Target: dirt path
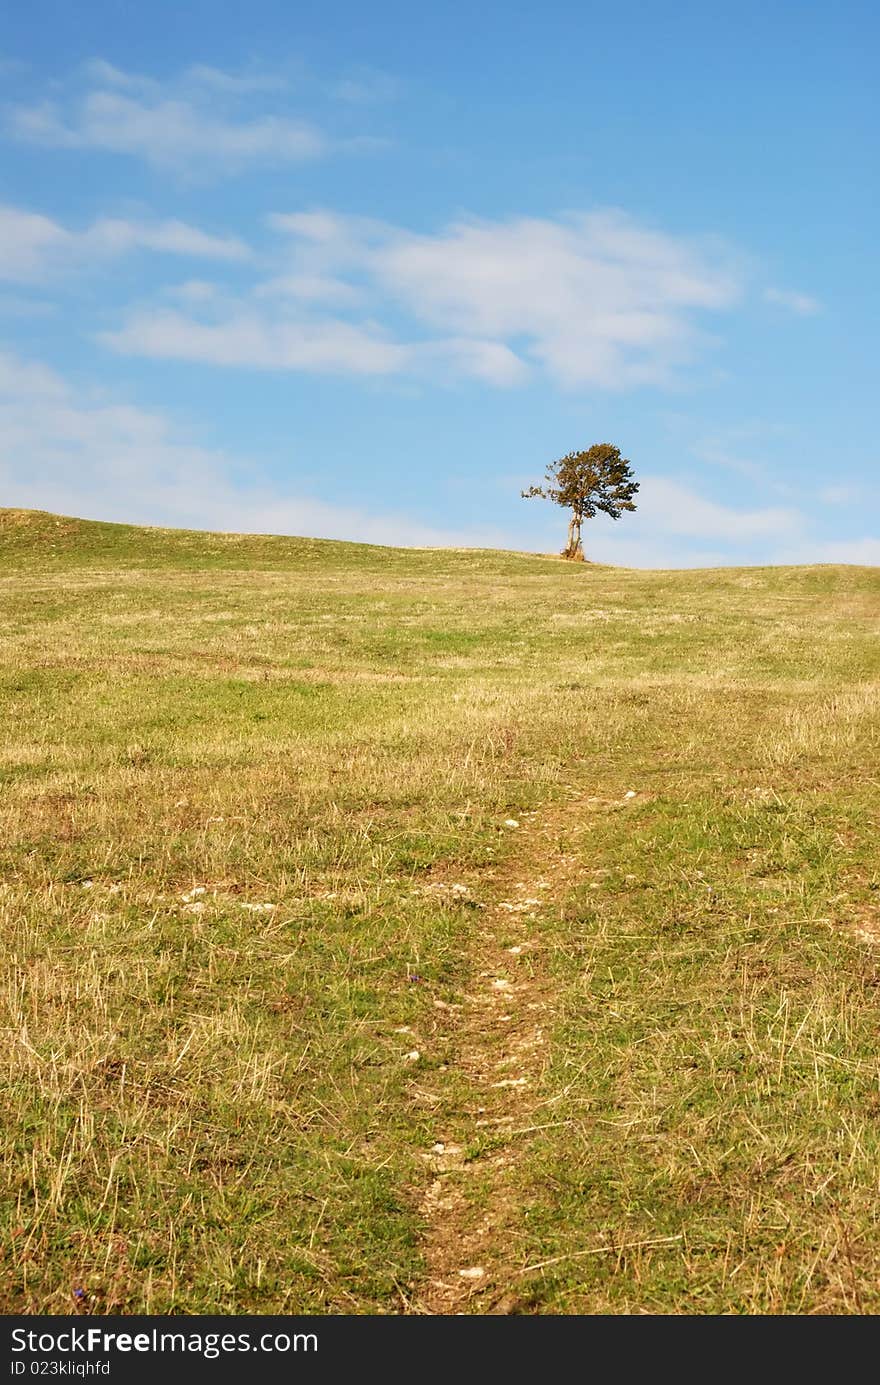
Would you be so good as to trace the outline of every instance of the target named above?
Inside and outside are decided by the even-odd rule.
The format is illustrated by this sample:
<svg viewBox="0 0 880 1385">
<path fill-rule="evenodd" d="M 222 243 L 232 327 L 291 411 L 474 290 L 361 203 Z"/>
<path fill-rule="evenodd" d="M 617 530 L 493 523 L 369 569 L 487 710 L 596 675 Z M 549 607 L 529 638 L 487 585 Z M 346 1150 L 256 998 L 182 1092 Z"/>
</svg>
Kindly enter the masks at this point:
<svg viewBox="0 0 880 1385">
<path fill-rule="evenodd" d="M 425 1314 L 528 1312 L 527 1291 L 516 1246 L 523 1215 L 520 1167 L 538 1128 L 552 1120 L 541 1085 L 554 1016 L 554 996 L 549 976 L 549 951 L 560 904 L 583 866 L 560 846 L 597 810 L 607 806 L 602 800 L 579 798 L 506 827 L 517 839 L 512 855 L 481 885 L 483 902 L 468 992 L 453 1006 L 436 1002 L 437 1018 L 432 1043 L 454 1054 L 454 1078 L 461 1079 L 459 1109 L 438 1113 L 442 1123 L 435 1144 L 422 1155 L 434 1175 L 420 1207 L 427 1223 L 424 1245 L 427 1273 L 411 1311 Z M 462 889 L 440 883 L 435 889 Z"/>
</svg>

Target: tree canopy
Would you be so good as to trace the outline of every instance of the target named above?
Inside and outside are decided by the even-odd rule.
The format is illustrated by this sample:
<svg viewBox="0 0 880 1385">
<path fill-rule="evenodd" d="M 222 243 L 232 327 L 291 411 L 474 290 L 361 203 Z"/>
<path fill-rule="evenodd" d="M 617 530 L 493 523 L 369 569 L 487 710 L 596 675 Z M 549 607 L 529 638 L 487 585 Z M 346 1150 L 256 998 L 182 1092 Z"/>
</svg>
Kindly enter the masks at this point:
<svg viewBox="0 0 880 1385">
<path fill-rule="evenodd" d="M 544 483 L 522 491 L 523 498 L 542 497 L 572 511 L 567 544 L 563 554 L 567 558 L 583 560 L 581 530 L 583 522 L 601 511 L 616 521 L 623 512 L 636 510 L 634 499 L 640 484 L 634 480 L 631 462 L 622 456 L 619 447 L 609 443 L 599 443 L 583 451 L 570 453 L 547 466 Z"/>
</svg>

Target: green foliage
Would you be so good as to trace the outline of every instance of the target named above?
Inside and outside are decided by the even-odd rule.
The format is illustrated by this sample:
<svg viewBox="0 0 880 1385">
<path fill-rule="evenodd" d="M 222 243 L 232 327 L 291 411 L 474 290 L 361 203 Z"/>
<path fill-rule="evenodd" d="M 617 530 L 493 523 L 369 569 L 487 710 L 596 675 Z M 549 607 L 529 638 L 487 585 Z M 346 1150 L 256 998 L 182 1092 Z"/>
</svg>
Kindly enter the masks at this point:
<svg viewBox="0 0 880 1385">
<path fill-rule="evenodd" d="M 623 511 L 635 511 L 634 497 L 640 486 L 633 478 L 631 462 L 621 456 L 620 449 L 611 443 L 598 443 L 584 451 L 571 452 L 548 466 L 544 485 L 530 487 L 521 493 L 523 498 L 542 497 L 573 511 L 565 557 L 582 557 L 580 533 L 582 523 L 600 511 L 617 520 Z"/>
</svg>

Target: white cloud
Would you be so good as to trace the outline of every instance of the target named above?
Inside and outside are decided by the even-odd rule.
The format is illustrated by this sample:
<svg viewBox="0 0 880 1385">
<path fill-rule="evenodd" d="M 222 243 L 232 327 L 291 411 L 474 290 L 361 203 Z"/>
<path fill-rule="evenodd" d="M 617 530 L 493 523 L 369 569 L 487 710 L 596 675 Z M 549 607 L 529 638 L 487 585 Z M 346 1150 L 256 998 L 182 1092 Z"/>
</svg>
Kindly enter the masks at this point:
<svg viewBox="0 0 880 1385">
<path fill-rule="evenodd" d="M 209 281 L 194 279 L 172 286 L 166 290 L 167 295 L 181 302 L 203 305 L 216 301 L 220 291 L 217 285 Z"/>
<path fill-rule="evenodd" d="M 337 304 L 353 304 L 362 300 L 364 294 L 356 287 L 326 274 L 283 274 L 257 285 L 254 293 L 257 298 L 275 299 L 281 297 L 303 302 Z"/>
<path fill-rule="evenodd" d="M 772 506 L 747 509 L 712 501 L 674 478 L 650 474 L 641 476 L 636 511 L 615 522 L 600 514 L 584 528 L 584 546 L 588 557 L 598 561 L 640 568 L 684 568 L 749 564 L 778 561 L 779 546 L 806 543 L 807 518 L 797 510 Z"/>
<path fill-rule="evenodd" d="M 337 318 L 271 320 L 251 310 L 237 309 L 220 321 L 199 321 L 174 310 L 148 310 L 132 315 L 120 331 L 100 334 L 99 339 L 118 353 L 162 359 L 169 358 L 256 370 L 281 370 L 369 376 L 413 375 L 423 378 L 463 374 L 500 386 L 517 384 L 526 371 L 521 361 L 502 343 L 464 338 L 404 343 L 393 341 L 374 323 L 359 325 Z"/>
<path fill-rule="evenodd" d="M 433 526 L 406 514 L 375 514 L 291 494 L 284 486 L 261 475 L 250 460 L 201 447 L 162 413 L 136 407 L 72 385 L 46 366 L 0 352 L 0 492 L 6 505 L 129 522 L 239 532 L 284 533 L 403 545 L 535 548 L 536 533 L 550 552 L 563 540 L 564 516 L 558 510 L 526 511 L 505 532 L 489 525 L 460 528 Z M 669 477 L 644 476 L 637 511 L 618 525 L 599 519 L 586 527 L 587 555 L 597 560 L 637 567 L 690 567 L 772 562 L 880 563 L 880 539 L 822 540 L 810 538 L 804 516 L 795 511 L 768 509 L 739 510 L 710 501 Z"/>
<path fill-rule="evenodd" d="M 675 480 L 658 476 L 649 476 L 642 479 L 638 500 L 637 516 L 640 528 L 669 535 L 721 541 L 738 545 L 800 533 L 804 523 L 802 513 L 791 508 L 774 507 L 746 510 L 725 506 L 705 499 Z M 631 528 L 632 520 L 627 516 Z"/>
<path fill-rule="evenodd" d="M 7 128 L 18 140 L 50 147 L 90 149 L 141 158 L 157 168 L 184 173 L 197 180 L 216 173 L 238 173 L 260 166 L 277 166 L 311 160 L 338 149 L 365 147 L 379 142 L 364 138 L 336 141 L 308 121 L 289 113 L 285 78 L 259 71 L 232 73 L 204 65 L 193 66 L 166 82 L 120 70 L 101 59 L 93 59 L 83 69 L 87 87 L 64 99 L 12 107 Z"/>
<path fill-rule="evenodd" d="M 668 385 L 681 365 L 695 360 L 708 344 L 696 314 L 732 307 L 740 292 L 739 274 L 728 252 L 716 245 L 694 243 L 645 228 L 619 212 L 577 214 L 557 219 L 517 218 L 505 221 L 460 221 L 434 234 L 419 234 L 371 220 L 318 210 L 269 217 L 269 225 L 286 239 L 281 272 L 209 322 L 141 311 L 105 340 L 117 350 L 258 368 L 459 375 L 509 387 L 540 371 L 565 388 L 625 389 L 643 384 Z M 319 315 L 321 303 L 355 316 L 356 322 Z"/>
<path fill-rule="evenodd" d="M 733 429 L 717 437 L 704 437 L 689 445 L 688 449 L 694 457 L 711 466 L 743 476 L 763 490 L 786 496 L 793 494 L 792 488 L 786 481 L 778 479 L 780 472 L 785 475 L 785 467 L 774 460 L 770 449 L 774 441 L 772 424 L 767 426 L 752 437 L 751 430 Z M 745 444 L 752 455 L 744 455 Z"/>
<path fill-rule="evenodd" d="M 871 566 L 880 566 L 880 538 L 865 534 L 846 539 L 828 540 L 814 539 L 782 547 L 775 552 L 773 559 L 775 563 L 792 565 L 811 564 L 836 564 Z"/>
<path fill-rule="evenodd" d="M 243 72 L 229 72 L 206 64 L 195 64 L 184 69 L 174 83 L 180 89 L 192 91 L 202 86 L 222 92 L 242 95 L 257 92 L 272 92 L 285 90 L 289 85 L 286 78 L 275 72 L 267 72 L 252 68 Z M 82 71 L 93 85 L 140 92 L 156 97 L 162 94 L 163 84 L 156 79 L 142 74 L 127 72 L 100 58 L 92 58 L 83 65 Z"/>
<path fill-rule="evenodd" d="M 51 104 L 16 110 L 11 129 L 22 140 L 55 147 L 88 148 L 138 156 L 160 168 L 184 169 L 198 176 L 209 167 L 220 166 L 232 172 L 258 164 L 297 162 L 317 157 L 329 149 L 324 135 L 305 122 L 274 116 L 236 122 L 198 109 L 192 102 L 173 99 L 153 100 L 106 91 L 89 93 L 71 119 L 67 120 Z"/>
<path fill-rule="evenodd" d="M 40 278 L 54 259 L 68 248 L 70 239 L 68 232 L 45 216 L 9 206 L 0 206 L 0 278 L 13 282 L 26 282 Z"/>
<path fill-rule="evenodd" d="M 668 570 L 735 566 L 740 560 L 722 547 L 691 546 L 662 535 L 647 535 L 637 539 L 628 534 L 594 534 L 587 532 L 584 537 L 585 552 L 587 560 L 619 567 L 646 570 Z"/>
<path fill-rule="evenodd" d="M 584 542 L 587 555 L 595 560 L 633 567 L 683 568 L 744 565 L 833 563 L 867 565 L 880 563 L 880 538 L 867 536 L 828 540 L 816 537 L 804 511 L 774 506 L 747 509 L 713 502 L 673 478 L 656 475 L 642 476 L 636 512 L 615 523 L 600 516 L 585 527 Z"/>
<path fill-rule="evenodd" d="M 859 502 L 863 494 L 863 487 L 854 484 L 842 483 L 822 488 L 819 492 L 819 499 L 825 504 L 836 506 L 844 506 L 853 505 Z"/>
<path fill-rule="evenodd" d="M 86 243 L 104 251 L 118 253 L 141 248 L 163 253 L 222 261 L 241 261 L 250 258 L 251 250 L 239 239 L 232 236 L 216 236 L 178 220 L 171 219 L 152 224 L 121 219 L 104 218 L 97 221 L 82 236 Z"/>
<path fill-rule="evenodd" d="M 378 515 L 293 495 L 263 479 L 244 460 L 198 446 L 184 435 L 163 414 L 84 394 L 47 367 L 0 353 L 0 491 L 5 506 L 41 509 L 92 518 L 238 532 L 277 533 L 342 538 L 374 543 L 428 546 L 499 545 L 502 536 L 488 526 L 468 532 L 431 526 L 404 514 Z M 250 470 L 251 478 L 247 484 L 235 479 Z"/>
<path fill-rule="evenodd" d="M 767 302 L 787 309 L 799 316 L 810 316 L 815 315 L 821 311 L 822 305 L 816 298 L 804 293 L 770 287 L 765 290 L 764 297 Z"/>
<path fill-rule="evenodd" d="M 0 279 L 15 282 L 38 282 L 55 273 L 88 260 L 103 262 L 106 258 L 141 249 L 162 253 L 222 261 L 244 261 L 251 255 L 248 247 L 235 237 L 212 235 L 179 220 L 168 220 L 151 223 L 104 217 L 82 231 L 71 231 L 44 215 L 12 206 L 0 206 Z"/>
<path fill-rule="evenodd" d="M 25 294 L 16 294 L 1 290 L 0 295 L 0 317 L 21 319 L 46 317 L 54 315 L 58 310 L 57 304 Z"/>
<path fill-rule="evenodd" d="M 408 348 L 383 338 L 378 331 L 327 317 L 318 321 L 273 321 L 241 309 L 221 322 L 199 321 L 170 310 L 150 310 L 133 316 L 119 332 L 103 334 L 100 339 L 122 354 L 134 354 L 157 358 L 171 358 L 253 369 L 292 370 L 379 375 L 395 374 L 407 370 L 412 362 Z"/>
<path fill-rule="evenodd" d="M 866 537 L 855 539 L 821 543 L 809 550 L 813 556 L 807 560 L 813 562 L 855 564 L 870 566 L 880 566 L 880 538 Z"/>
<path fill-rule="evenodd" d="M 504 342 L 474 337 L 462 336 L 438 339 L 412 348 L 412 358 L 415 370 L 427 376 L 436 378 L 437 373 L 468 376 L 498 387 L 510 387 L 524 382 L 528 376 L 528 367 L 518 355 Z"/>
<path fill-rule="evenodd" d="M 29 403 L 52 403 L 67 398 L 71 392 L 61 376 L 41 363 L 23 360 L 3 351 L 0 355 L 0 396 L 4 401 L 20 399 Z"/>
<path fill-rule="evenodd" d="M 295 249 L 328 268 L 362 270 L 389 296 L 429 328 L 521 346 L 522 354 L 569 387 L 596 386 L 614 389 L 667 379 L 676 365 L 692 358 L 703 342 L 693 322 L 694 312 L 729 308 L 739 295 L 739 281 L 729 253 L 645 228 L 618 211 L 599 211 L 556 219 L 514 218 L 504 221 L 462 220 L 436 234 L 420 234 L 355 218 L 343 218 L 324 212 L 275 218 L 275 226 L 292 234 Z"/>
<path fill-rule="evenodd" d="M 211 66 L 199 64 L 189 67 L 184 74 L 184 81 L 202 85 L 221 92 L 243 95 L 258 92 L 275 92 L 284 90 L 288 85 L 286 79 L 278 74 L 253 71 L 241 73 L 230 73 Z"/>
<path fill-rule="evenodd" d="M 100 58 L 92 58 L 82 65 L 83 76 L 94 85 L 152 93 L 158 91 L 158 83 L 153 79 L 140 74 L 126 72 L 105 60 Z"/>
<path fill-rule="evenodd" d="M 388 74 L 374 69 L 366 68 L 354 75 L 331 83 L 328 89 L 330 95 L 339 100 L 358 105 L 379 103 L 393 100 L 400 92 L 400 82 Z"/>
</svg>

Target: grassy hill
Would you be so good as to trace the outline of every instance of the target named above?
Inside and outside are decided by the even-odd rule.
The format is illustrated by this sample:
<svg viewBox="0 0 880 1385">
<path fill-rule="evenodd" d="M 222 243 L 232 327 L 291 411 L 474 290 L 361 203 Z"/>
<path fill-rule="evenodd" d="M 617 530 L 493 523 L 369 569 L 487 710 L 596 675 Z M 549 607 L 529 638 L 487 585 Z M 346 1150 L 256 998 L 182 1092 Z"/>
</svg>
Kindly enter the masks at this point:
<svg viewBox="0 0 880 1385">
<path fill-rule="evenodd" d="M 0 1186 L 5 1234 L 0 1303 L 4 1312 L 688 1312 L 880 1312 L 880 1053 L 880 870 L 877 858 L 880 569 L 837 567 L 640 572 L 504 552 L 401 550 L 323 541 L 144 529 L 0 510 L 0 913 L 4 940 L 4 1082 L 9 1095 Z"/>
</svg>

